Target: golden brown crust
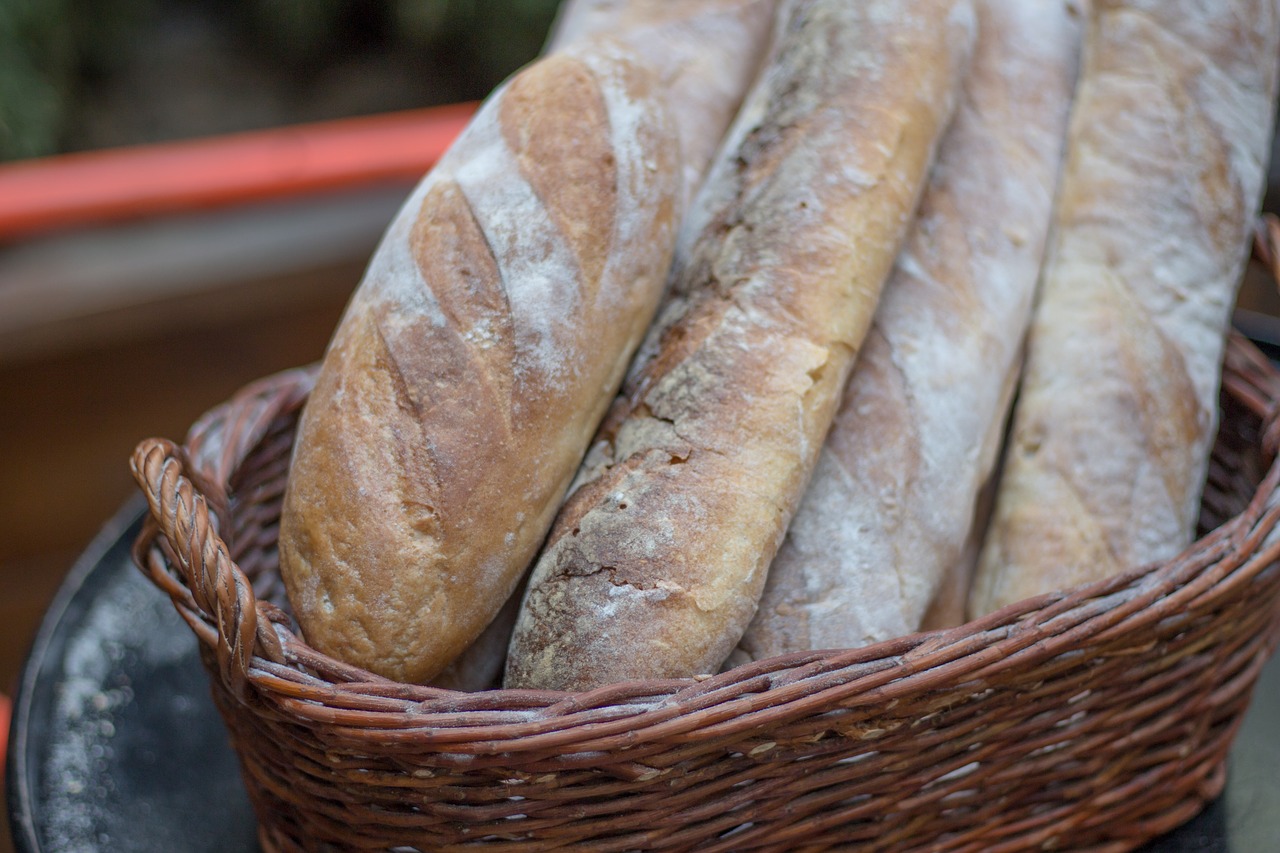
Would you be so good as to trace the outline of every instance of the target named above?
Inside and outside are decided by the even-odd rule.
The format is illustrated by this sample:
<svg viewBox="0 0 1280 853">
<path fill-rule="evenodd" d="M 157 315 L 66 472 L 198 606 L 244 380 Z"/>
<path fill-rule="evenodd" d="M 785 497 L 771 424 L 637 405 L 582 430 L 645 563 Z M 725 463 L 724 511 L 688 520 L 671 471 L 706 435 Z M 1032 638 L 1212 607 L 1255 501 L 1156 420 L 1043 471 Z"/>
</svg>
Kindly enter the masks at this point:
<svg viewBox="0 0 1280 853">
<path fill-rule="evenodd" d="M 617 169 L 609 137 L 601 130 L 608 127 L 608 109 L 589 71 L 582 64 L 554 62 L 563 68 L 559 74 L 525 75 L 514 79 L 500 105 L 500 124 L 508 147 L 515 153 L 520 173 L 541 200 L 557 229 L 577 256 L 584 283 L 593 283 L 599 279 L 611 247 L 597 231 L 602 223 L 612 223 L 617 211 Z M 565 116 L 546 107 L 554 103 L 572 103 L 581 113 L 581 121 L 565 121 Z M 594 132 L 582 133 L 583 125 Z"/>
<path fill-rule="evenodd" d="M 1081 86 L 1072 122 L 1063 181 L 1003 480 L 969 604 L 974 616 L 1032 595 L 1095 580 L 1176 554 L 1191 538 L 1215 423 L 1221 351 L 1263 184 L 1280 49 L 1280 11 L 1275 0 L 1101 0 L 1091 18 Z"/>
<path fill-rule="evenodd" d="M 508 598 L 549 527 L 556 508 L 657 304 L 673 243 L 680 189 L 677 138 L 647 71 L 616 45 L 587 45 L 533 64 L 492 97 L 393 223 L 336 333 L 301 422 L 281 528 L 281 571 L 307 641 L 326 652 L 399 681 L 426 682 L 472 642 Z M 550 171 L 558 165 L 574 179 L 561 184 Z"/>
<path fill-rule="evenodd" d="M 631 677 L 672 677 L 714 671 L 732 648 L 753 612 L 763 576 L 802 491 L 903 234 L 952 101 L 973 34 L 968 4 L 936 0 L 858 3 L 807 0 L 793 4 L 776 59 L 753 94 L 708 180 L 707 191 L 716 201 L 672 281 L 675 297 L 647 338 L 644 356 L 597 442 L 531 579 L 508 659 L 507 685 L 576 689 Z"/>
</svg>

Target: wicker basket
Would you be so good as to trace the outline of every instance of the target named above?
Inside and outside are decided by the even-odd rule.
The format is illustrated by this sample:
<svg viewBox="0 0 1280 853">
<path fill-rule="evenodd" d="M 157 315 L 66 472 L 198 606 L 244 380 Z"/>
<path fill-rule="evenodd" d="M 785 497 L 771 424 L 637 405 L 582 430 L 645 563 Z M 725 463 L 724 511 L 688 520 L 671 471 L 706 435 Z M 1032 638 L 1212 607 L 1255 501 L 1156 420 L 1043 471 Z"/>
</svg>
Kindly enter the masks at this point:
<svg viewBox="0 0 1280 853">
<path fill-rule="evenodd" d="M 141 443 L 133 462 L 151 510 L 134 556 L 195 631 L 255 807 L 265 849 L 520 850 L 823 850 L 835 847 L 896 851 L 1129 850 L 1193 816 L 1225 784 L 1224 760 L 1258 674 L 1280 636 L 1280 498 L 1275 457 L 1280 376 L 1250 343 L 1234 335 L 1224 368 L 1222 421 L 1203 507 L 1204 536 L 1174 560 L 1084 588 L 1029 600 L 956 629 L 914 635 L 859 650 L 803 653 L 758 662 L 706 679 L 622 683 L 582 694 L 504 690 L 467 694 L 391 682 L 323 656 L 294 636 L 277 575 L 276 530 L 296 417 L 314 379 L 311 371 L 293 371 L 258 382 L 196 424 L 184 448 L 158 439 Z"/>
</svg>

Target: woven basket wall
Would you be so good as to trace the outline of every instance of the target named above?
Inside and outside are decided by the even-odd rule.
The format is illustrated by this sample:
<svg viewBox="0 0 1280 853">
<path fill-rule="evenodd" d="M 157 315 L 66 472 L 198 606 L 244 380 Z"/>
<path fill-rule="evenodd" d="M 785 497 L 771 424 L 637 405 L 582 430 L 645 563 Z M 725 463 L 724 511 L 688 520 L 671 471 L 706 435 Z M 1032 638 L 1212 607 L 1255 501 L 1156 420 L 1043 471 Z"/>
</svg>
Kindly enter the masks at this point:
<svg viewBox="0 0 1280 853">
<path fill-rule="evenodd" d="M 709 679 L 625 683 L 582 694 L 502 690 L 465 694 L 391 682 L 328 659 L 297 639 L 284 609 L 274 545 L 296 417 L 314 374 L 297 370 L 258 382 L 196 424 L 184 447 L 156 439 L 140 444 L 133 466 L 152 509 L 134 556 L 195 631 L 269 850 L 579 850 L 816 851 L 836 847 L 886 851 L 1129 850 L 1187 820 L 1223 788 L 1225 756 L 1260 670 L 1280 636 L 1280 549 L 1276 411 L 1280 376 L 1250 343 L 1234 335 L 1224 368 L 1221 428 L 1203 508 L 1204 535 L 1177 558 L 1091 586 L 1027 601 L 957 629 L 914 635 L 860 650 L 804 653 L 751 664 Z"/>
</svg>

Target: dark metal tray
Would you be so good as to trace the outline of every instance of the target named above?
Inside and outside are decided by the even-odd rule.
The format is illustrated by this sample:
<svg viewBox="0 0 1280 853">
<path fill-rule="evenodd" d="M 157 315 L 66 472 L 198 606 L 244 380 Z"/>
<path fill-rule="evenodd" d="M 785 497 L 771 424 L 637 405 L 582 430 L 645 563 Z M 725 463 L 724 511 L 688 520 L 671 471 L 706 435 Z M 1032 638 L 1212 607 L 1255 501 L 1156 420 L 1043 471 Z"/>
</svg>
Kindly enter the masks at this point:
<svg viewBox="0 0 1280 853">
<path fill-rule="evenodd" d="M 225 731 L 209 697 L 209 684 L 198 657 L 195 638 L 168 601 L 134 566 L 129 553 L 144 507 L 132 501 L 109 522 L 74 567 L 45 616 L 24 669 L 14 704 L 7 773 L 10 820 L 17 853 L 100 850 L 178 853 L 258 851 L 255 823 Z M 1280 656 L 1269 662 L 1234 746 L 1225 793 L 1191 822 L 1144 848 L 1144 853 L 1266 853 L 1280 850 L 1280 666 Z"/>
</svg>

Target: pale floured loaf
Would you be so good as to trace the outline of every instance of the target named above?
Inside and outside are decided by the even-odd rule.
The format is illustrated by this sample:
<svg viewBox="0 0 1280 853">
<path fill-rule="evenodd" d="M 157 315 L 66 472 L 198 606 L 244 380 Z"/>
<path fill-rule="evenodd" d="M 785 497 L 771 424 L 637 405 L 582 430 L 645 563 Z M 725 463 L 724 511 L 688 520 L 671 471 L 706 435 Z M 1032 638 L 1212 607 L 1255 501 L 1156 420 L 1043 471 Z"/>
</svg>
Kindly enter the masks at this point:
<svg viewBox="0 0 1280 853">
<path fill-rule="evenodd" d="M 740 115 L 706 182 L 701 225 L 676 267 L 671 298 L 607 420 L 535 568 L 510 647 L 506 685 L 575 689 L 628 678 L 684 676 L 715 670 L 737 642 L 756 605 L 767 568 L 804 488 L 920 193 L 938 139 L 950 115 L 975 33 L 968 0 L 801 0 L 787 4 L 775 54 Z"/>
<path fill-rule="evenodd" d="M 1047 236 L 1078 63 L 1082 22 L 1064 0 L 977 0 L 978 40 L 955 116 L 942 143 L 912 231 L 897 262 L 803 502 L 772 565 L 759 610 L 743 638 L 735 660 L 764 658 L 804 648 L 853 648 L 917 631 L 944 578 L 961 566 L 979 492 L 991 474 L 1003 434 Z"/>
<path fill-rule="evenodd" d="M 1042 592 L 1063 589 L 1173 556 L 1192 538 L 1215 424 L 1221 358 L 1231 307 L 1247 256 L 1253 219 L 1262 194 L 1280 52 L 1280 15 L 1276 0 L 1095 0 L 1087 33 L 1084 67 L 1071 123 L 1063 178 L 1002 481 L 969 604 L 974 616 Z"/>
<path fill-rule="evenodd" d="M 322 651 L 396 680 L 428 681 L 479 635 L 514 589 L 541 541 L 662 294 L 680 210 L 681 174 L 677 137 L 655 79 L 642 62 L 615 42 L 591 41 L 536 62 L 495 92 L 392 223 L 334 336 L 299 427 L 280 531 L 281 572 L 306 641 Z"/>
</svg>

